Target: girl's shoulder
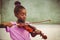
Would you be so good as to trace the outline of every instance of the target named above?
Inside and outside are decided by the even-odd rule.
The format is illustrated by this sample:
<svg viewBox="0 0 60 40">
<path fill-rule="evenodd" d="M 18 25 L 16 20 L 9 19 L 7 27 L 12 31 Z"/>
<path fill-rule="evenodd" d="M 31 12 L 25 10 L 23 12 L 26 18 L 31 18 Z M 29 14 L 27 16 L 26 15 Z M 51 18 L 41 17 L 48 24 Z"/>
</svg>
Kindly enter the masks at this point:
<svg viewBox="0 0 60 40">
<path fill-rule="evenodd" d="M 17 23 L 16 21 L 10 21 L 10 23 L 14 24 L 18 24 Z"/>
</svg>

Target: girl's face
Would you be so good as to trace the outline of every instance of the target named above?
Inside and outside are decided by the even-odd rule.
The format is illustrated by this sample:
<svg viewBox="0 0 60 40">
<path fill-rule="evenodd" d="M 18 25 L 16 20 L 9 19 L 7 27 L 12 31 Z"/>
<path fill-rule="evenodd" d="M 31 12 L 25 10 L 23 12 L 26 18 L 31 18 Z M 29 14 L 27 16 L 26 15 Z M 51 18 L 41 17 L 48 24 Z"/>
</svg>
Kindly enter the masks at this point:
<svg viewBox="0 0 60 40">
<path fill-rule="evenodd" d="M 16 14 L 14 15 L 18 18 L 17 19 L 24 21 L 25 21 L 26 17 L 26 9 L 22 9 L 20 10 L 19 10 L 18 14 Z"/>
</svg>

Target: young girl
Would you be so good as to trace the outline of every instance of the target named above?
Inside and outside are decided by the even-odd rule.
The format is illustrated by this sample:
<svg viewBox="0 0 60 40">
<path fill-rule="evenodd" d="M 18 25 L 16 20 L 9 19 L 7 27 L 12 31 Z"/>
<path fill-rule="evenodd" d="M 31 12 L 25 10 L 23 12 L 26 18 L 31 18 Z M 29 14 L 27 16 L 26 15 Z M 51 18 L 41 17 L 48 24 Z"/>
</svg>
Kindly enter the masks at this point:
<svg viewBox="0 0 60 40">
<path fill-rule="evenodd" d="M 7 32 L 11 33 L 10 34 L 11 39 L 14 40 L 31 40 L 30 37 L 30 33 L 32 37 L 36 37 L 34 36 L 38 35 L 42 36 L 43 39 L 47 39 L 47 36 L 43 34 L 40 30 L 38 30 L 34 27 L 30 25 L 28 25 L 30 24 L 25 22 L 26 16 L 26 10 L 21 4 L 19 1 L 16 1 L 15 4 L 14 13 L 17 19 L 17 21 L 15 22 L 9 22 L 0 24 L 0 28 L 4 28 L 5 27 Z"/>
</svg>

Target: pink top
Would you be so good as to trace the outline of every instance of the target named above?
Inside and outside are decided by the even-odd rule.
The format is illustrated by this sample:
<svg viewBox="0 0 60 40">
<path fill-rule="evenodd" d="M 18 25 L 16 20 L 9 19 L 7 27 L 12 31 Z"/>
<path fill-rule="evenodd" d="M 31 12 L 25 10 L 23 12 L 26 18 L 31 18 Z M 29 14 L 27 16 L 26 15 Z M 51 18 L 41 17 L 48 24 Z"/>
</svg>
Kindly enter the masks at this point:
<svg viewBox="0 0 60 40">
<path fill-rule="evenodd" d="M 6 31 L 10 33 L 10 38 L 11 36 L 12 40 L 31 40 L 30 37 L 30 35 L 28 31 L 27 31 L 23 28 L 18 28 L 17 25 L 13 25 L 11 28 L 9 27 L 6 28 Z M 12 22 L 12 24 L 16 24 L 16 22 Z"/>
</svg>

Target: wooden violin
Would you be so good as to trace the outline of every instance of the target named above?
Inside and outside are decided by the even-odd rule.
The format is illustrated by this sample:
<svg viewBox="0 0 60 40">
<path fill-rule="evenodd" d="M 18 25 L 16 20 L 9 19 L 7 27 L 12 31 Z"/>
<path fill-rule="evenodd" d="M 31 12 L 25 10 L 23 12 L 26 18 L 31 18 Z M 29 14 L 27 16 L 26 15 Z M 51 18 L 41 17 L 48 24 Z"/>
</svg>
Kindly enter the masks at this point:
<svg viewBox="0 0 60 40">
<path fill-rule="evenodd" d="M 30 25 L 29 24 L 24 26 L 25 29 L 27 30 L 28 32 L 33 32 L 36 28 Z M 41 22 L 39 22 L 40 24 L 41 22 L 51 21 L 51 20 L 45 20 L 45 21 L 41 21 Z M 32 23 L 36 23 L 36 22 L 32 22 Z M 37 22 L 38 23 L 38 22 Z"/>
</svg>

